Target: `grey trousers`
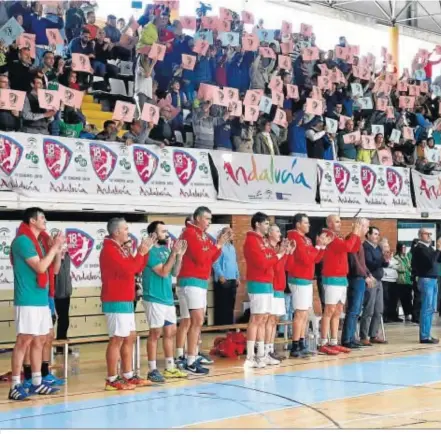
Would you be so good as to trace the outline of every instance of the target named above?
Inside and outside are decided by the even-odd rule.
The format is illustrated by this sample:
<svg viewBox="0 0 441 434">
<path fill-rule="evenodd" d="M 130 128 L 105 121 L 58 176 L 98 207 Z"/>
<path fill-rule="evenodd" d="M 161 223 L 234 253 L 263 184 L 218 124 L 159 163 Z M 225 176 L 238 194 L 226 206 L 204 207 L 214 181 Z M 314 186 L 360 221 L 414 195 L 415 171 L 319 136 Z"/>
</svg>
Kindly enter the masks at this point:
<svg viewBox="0 0 441 434">
<path fill-rule="evenodd" d="M 365 295 L 364 296 L 363 309 L 360 322 L 360 339 L 376 338 L 380 325 L 384 307 L 383 298 L 383 289 L 382 282 L 378 281 L 374 288 L 370 288 L 366 287 Z"/>
</svg>

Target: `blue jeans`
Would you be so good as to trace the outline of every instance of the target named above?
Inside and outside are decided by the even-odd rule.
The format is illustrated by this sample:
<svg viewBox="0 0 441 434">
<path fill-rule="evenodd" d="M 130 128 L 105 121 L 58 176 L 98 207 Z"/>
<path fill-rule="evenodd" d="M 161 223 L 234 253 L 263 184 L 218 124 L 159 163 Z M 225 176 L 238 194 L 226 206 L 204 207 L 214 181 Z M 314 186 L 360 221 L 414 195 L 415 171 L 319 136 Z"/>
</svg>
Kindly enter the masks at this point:
<svg viewBox="0 0 441 434">
<path fill-rule="evenodd" d="M 418 288 L 420 292 L 421 296 L 420 326 L 420 340 L 429 339 L 431 338 L 431 331 L 433 314 L 436 310 L 437 304 L 438 286 L 436 278 L 418 278 Z"/>
<path fill-rule="evenodd" d="M 355 342 L 355 335 L 358 318 L 361 313 L 366 287 L 365 279 L 363 277 L 349 278 L 348 299 L 348 304 L 343 327 L 342 342 L 344 343 Z"/>
<path fill-rule="evenodd" d="M 107 67 L 105 63 L 99 61 L 93 60 L 92 62 L 92 66 L 94 70 L 95 75 L 101 77 L 105 77 L 105 76 L 107 72 Z"/>
<path fill-rule="evenodd" d="M 284 294 L 285 302 L 285 309 L 286 313 L 285 314 L 281 319 L 283 321 L 293 320 L 293 314 L 292 297 L 291 293 L 288 294 Z M 285 329 L 285 326 L 281 325 L 278 330 L 279 333 L 284 333 Z M 292 325 L 291 325 L 289 326 L 288 327 L 288 336 L 292 336 Z"/>
</svg>

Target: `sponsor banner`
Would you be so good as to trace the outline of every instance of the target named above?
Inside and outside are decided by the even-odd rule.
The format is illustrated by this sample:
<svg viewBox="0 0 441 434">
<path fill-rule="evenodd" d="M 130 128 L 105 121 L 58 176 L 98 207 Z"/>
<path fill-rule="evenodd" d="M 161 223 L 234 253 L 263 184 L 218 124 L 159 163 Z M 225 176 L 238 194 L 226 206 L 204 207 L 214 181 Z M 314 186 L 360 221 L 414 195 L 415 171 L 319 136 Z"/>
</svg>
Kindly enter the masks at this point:
<svg viewBox="0 0 441 434">
<path fill-rule="evenodd" d="M 287 157 L 238 153 L 226 153 L 219 151 L 213 151 L 212 155 L 219 174 L 219 198 L 227 200 L 243 202 L 279 202 L 288 201 L 292 203 L 315 203 L 317 180 L 316 174 L 317 168 L 316 160 L 293 157 Z"/>
<path fill-rule="evenodd" d="M 39 200 L 93 203 L 106 202 L 142 205 L 152 198 L 159 200 L 183 199 L 198 202 L 210 202 L 216 199 L 207 152 L 193 149 L 167 148 L 161 149 L 156 146 L 148 146 L 134 145 L 129 147 L 120 144 L 19 134 L 0 135 L 0 190 L 11 190 L 24 196 L 32 197 L 38 195 Z"/>
<path fill-rule="evenodd" d="M 412 177 L 414 189 L 417 208 L 422 209 L 426 209 L 441 210 L 441 175 L 425 175 L 412 169 Z"/>
<path fill-rule="evenodd" d="M 104 239 L 107 235 L 106 222 L 93 223 L 83 222 L 47 222 L 47 232 L 53 235 L 59 231 L 63 231 L 65 233 L 68 252 L 71 258 L 71 273 L 73 288 L 101 287 L 101 277 L 99 265 L 99 257 L 103 244 Z M 13 272 L 9 257 L 11 245 L 20 224 L 20 221 L 0 221 L 0 291 L 13 289 Z M 147 229 L 148 223 L 129 223 L 130 237 L 133 241 L 132 245 L 136 249 L 143 238 L 147 236 Z M 183 226 L 175 225 L 167 225 L 172 243 L 179 237 L 183 230 Z M 214 242 L 224 225 L 211 225 L 207 232 Z"/>
<path fill-rule="evenodd" d="M 410 188 L 410 169 L 371 165 L 323 161 L 318 161 L 321 205 L 343 205 L 355 207 L 379 207 L 412 208 L 412 202 Z"/>
</svg>

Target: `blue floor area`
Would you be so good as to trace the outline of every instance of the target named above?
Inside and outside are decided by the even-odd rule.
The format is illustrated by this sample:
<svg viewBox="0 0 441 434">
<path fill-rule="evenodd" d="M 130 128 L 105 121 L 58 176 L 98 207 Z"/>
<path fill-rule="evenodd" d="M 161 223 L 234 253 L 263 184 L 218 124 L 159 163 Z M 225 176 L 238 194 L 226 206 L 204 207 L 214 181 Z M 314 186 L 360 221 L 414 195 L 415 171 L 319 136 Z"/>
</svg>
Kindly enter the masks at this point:
<svg viewBox="0 0 441 434">
<path fill-rule="evenodd" d="M 289 372 L 281 374 L 248 377 L 241 380 L 174 388 L 123 396 L 111 396 L 101 399 L 89 399 L 82 401 L 42 406 L 37 408 L 24 408 L 0 413 L 0 428 L 28 429 L 65 428 L 170 428 L 241 416 L 297 407 L 303 404 L 317 404 L 336 399 L 349 398 L 411 386 L 441 381 L 441 352 L 433 354 L 383 359 L 379 361 L 350 363 L 346 365 L 329 365 L 322 368 Z"/>
</svg>

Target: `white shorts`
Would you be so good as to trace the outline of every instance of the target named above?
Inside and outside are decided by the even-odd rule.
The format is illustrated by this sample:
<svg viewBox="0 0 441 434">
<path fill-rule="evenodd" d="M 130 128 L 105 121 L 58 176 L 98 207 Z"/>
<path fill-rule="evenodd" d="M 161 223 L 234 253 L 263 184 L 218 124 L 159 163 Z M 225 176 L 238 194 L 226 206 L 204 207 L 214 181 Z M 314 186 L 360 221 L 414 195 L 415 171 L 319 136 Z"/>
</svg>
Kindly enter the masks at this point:
<svg viewBox="0 0 441 434">
<path fill-rule="evenodd" d="M 205 313 L 207 306 L 207 290 L 198 287 L 190 286 L 186 286 L 184 287 L 180 287 L 178 291 L 177 290 L 180 309 L 180 317 L 185 319 L 186 318 L 190 318 L 190 310 L 203 309 Z"/>
<path fill-rule="evenodd" d="M 177 320 L 176 315 L 176 311 L 175 306 L 170 306 L 158 303 L 143 301 L 146 318 L 150 328 L 161 328 L 165 326 L 165 325 L 176 324 Z"/>
<path fill-rule="evenodd" d="M 299 310 L 306 311 L 313 307 L 313 284 L 305 285 L 299 285 L 290 283 L 289 286 L 290 292 L 291 290 L 292 298 L 293 310 Z"/>
<path fill-rule="evenodd" d="M 250 305 L 250 312 L 253 316 L 253 314 L 272 314 L 272 310 L 273 302 L 274 297 L 272 293 L 254 294 L 249 293 Z"/>
<path fill-rule="evenodd" d="M 339 303 L 345 304 L 346 300 L 347 291 L 347 287 L 345 286 L 329 285 L 323 285 L 325 294 L 325 304 L 330 305 L 336 305 Z"/>
<path fill-rule="evenodd" d="M 52 322 L 52 318 L 50 310 L 48 306 L 15 306 L 15 319 L 16 333 L 17 335 L 22 334 L 38 336 L 43 336 L 48 334 L 53 327 Z"/>
<path fill-rule="evenodd" d="M 278 316 L 282 316 L 286 314 L 285 302 L 285 298 L 283 297 L 284 298 L 275 297 L 273 296 L 272 306 L 272 310 L 271 314 L 274 315 Z"/>
<path fill-rule="evenodd" d="M 131 332 L 136 331 L 135 313 L 106 313 L 105 315 L 106 317 L 109 337 L 126 337 L 130 336 Z"/>
</svg>

